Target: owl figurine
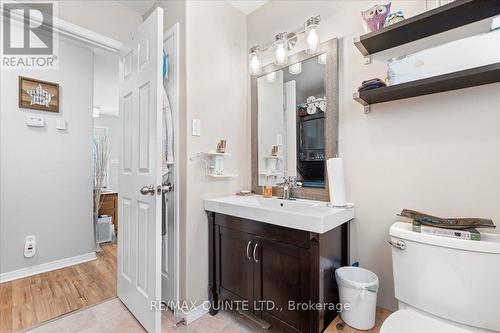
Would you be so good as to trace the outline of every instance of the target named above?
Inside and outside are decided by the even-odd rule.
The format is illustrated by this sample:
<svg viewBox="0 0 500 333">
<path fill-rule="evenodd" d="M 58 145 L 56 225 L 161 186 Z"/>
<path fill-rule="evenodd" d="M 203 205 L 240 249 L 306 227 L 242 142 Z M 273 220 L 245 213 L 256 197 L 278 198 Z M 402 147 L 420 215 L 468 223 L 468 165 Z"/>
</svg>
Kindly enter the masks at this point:
<svg viewBox="0 0 500 333">
<path fill-rule="evenodd" d="M 384 27 L 390 26 L 391 25 L 402 21 L 405 20 L 405 17 L 403 12 L 401 11 L 397 11 L 399 12 L 394 12 L 389 14 L 386 19 Z"/>
<path fill-rule="evenodd" d="M 376 31 L 384 27 L 386 19 L 389 13 L 390 13 L 391 3 L 389 3 L 384 5 L 380 4 L 376 5 L 365 11 L 361 11 L 363 21 L 365 25 L 366 32 L 371 32 Z"/>
</svg>

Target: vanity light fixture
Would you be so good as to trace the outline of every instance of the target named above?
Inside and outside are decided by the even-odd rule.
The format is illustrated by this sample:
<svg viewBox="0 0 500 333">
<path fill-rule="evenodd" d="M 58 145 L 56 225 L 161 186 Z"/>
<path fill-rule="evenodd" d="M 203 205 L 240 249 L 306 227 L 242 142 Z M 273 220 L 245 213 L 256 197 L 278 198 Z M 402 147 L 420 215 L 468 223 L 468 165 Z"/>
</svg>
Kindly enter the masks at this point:
<svg viewBox="0 0 500 333">
<path fill-rule="evenodd" d="M 251 75 L 257 75 L 261 73 L 262 71 L 262 64 L 260 56 L 260 48 L 259 46 L 255 46 L 250 49 L 249 60 L 249 68 Z"/>
<path fill-rule="evenodd" d="M 288 61 L 288 52 L 287 37 L 287 33 L 280 33 L 275 36 L 274 46 L 275 64 L 278 65 L 286 65 Z"/>
<path fill-rule="evenodd" d="M 308 54 L 313 54 L 318 51 L 317 50 L 319 45 L 319 38 L 318 33 L 320 18 L 319 16 L 315 16 L 317 17 L 312 17 L 307 20 L 305 24 L 305 29 L 307 47 L 306 52 Z"/>
<path fill-rule="evenodd" d="M 262 66 L 261 53 L 272 47 L 274 52 L 275 64 L 282 66 L 288 63 L 288 52 L 293 49 L 297 42 L 299 35 L 304 34 L 307 47 L 305 52 L 312 55 L 318 51 L 320 40 L 318 33 L 320 20 L 320 15 L 309 18 L 302 27 L 293 32 L 288 33 L 284 32 L 277 34 L 273 42 L 268 43 L 262 47 L 258 45 L 251 48 L 249 54 L 249 70 L 251 75 L 259 75 L 262 71 Z"/>
<path fill-rule="evenodd" d="M 289 73 L 295 75 L 300 74 L 302 71 L 302 63 L 300 62 L 289 66 Z"/>
</svg>

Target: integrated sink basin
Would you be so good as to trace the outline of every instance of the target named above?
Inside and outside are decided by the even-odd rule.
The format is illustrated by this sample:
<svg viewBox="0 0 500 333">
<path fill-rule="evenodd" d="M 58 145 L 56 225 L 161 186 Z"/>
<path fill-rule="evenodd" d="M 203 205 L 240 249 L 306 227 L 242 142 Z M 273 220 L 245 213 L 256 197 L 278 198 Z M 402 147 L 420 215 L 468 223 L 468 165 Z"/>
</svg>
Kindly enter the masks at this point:
<svg viewBox="0 0 500 333">
<path fill-rule="evenodd" d="M 326 202 L 300 199 L 294 200 L 285 200 L 277 198 L 265 198 L 259 195 L 247 196 L 242 196 L 235 195 L 204 200 L 204 210 L 213 212 L 247 219 L 295 229 L 318 233 L 325 233 L 345 223 L 354 218 L 354 208 L 331 208 L 326 205 Z"/>
</svg>

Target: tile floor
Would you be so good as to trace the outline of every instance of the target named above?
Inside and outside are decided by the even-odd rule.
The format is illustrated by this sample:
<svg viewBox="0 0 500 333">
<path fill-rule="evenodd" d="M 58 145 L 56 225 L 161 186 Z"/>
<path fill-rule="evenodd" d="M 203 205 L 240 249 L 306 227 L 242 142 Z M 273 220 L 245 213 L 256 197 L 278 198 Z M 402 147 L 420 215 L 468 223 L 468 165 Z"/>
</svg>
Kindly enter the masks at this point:
<svg viewBox="0 0 500 333">
<path fill-rule="evenodd" d="M 28 331 L 30 333 L 52 333 L 56 332 L 73 333 L 141 333 L 146 332 L 142 327 L 118 299 L 113 299 L 52 321 Z M 163 313 L 162 320 L 162 332 L 183 333 L 214 333 L 218 332 L 227 333 L 249 333 L 253 332 L 264 333 L 274 333 L 279 331 L 273 330 L 263 330 L 254 323 L 239 314 L 235 312 L 220 312 L 216 316 L 206 315 L 187 326 L 181 325 L 175 328 L 172 312 L 168 311 Z"/>
</svg>

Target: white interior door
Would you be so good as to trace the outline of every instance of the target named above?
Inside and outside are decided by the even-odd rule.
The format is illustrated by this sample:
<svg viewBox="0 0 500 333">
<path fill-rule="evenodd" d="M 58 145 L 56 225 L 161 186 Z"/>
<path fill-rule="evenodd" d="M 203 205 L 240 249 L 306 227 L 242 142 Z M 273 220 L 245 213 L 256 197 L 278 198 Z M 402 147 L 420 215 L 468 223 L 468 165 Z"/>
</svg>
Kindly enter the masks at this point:
<svg viewBox="0 0 500 333">
<path fill-rule="evenodd" d="M 152 303 L 161 300 L 161 192 L 157 194 L 157 189 L 161 184 L 161 105 L 162 73 L 163 11 L 158 7 L 140 26 L 131 40 L 124 45 L 120 58 L 120 114 L 122 125 L 122 132 L 119 181 L 119 209 L 120 223 L 118 237 L 118 296 L 149 333 L 161 332 L 161 313 L 153 308 Z"/>
</svg>

